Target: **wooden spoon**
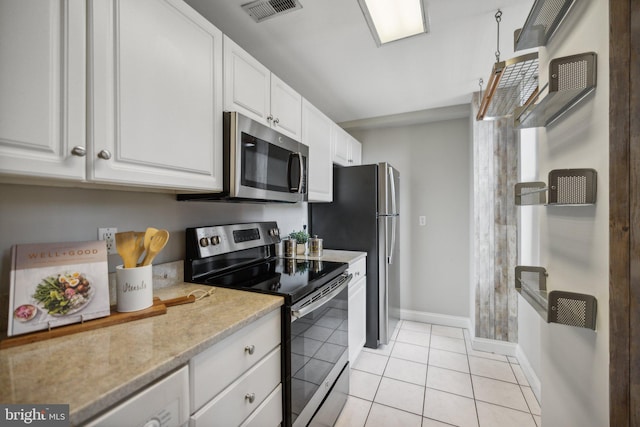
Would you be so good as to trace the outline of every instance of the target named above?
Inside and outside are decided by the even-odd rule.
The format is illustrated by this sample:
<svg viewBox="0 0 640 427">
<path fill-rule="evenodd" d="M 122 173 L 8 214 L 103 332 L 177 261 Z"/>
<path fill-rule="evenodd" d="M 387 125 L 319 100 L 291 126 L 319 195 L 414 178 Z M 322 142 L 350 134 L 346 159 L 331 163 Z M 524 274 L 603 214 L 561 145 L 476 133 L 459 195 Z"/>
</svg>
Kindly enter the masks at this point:
<svg viewBox="0 0 640 427">
<path fill-rule="evenodd" d="M 115 233 L 116 247 L 117 251 L 123 260 L 123 264 L 124 268 L 132 268 L 136 266 L 137 259 L 133 257 L 135 257 L 136 238 L 135 232 L 131 231 L 126 232 Z"/>
<path fill-rule="evenodd" d="M 155 257 L 165 246 L 169 238 L 169 232 L 163 229 L 158 231 L 152 237 L 150 242 L 149 247 L 143 261 L 142 260 L 141 266 L 145 266 L 150 264 Z"/>
</svg>

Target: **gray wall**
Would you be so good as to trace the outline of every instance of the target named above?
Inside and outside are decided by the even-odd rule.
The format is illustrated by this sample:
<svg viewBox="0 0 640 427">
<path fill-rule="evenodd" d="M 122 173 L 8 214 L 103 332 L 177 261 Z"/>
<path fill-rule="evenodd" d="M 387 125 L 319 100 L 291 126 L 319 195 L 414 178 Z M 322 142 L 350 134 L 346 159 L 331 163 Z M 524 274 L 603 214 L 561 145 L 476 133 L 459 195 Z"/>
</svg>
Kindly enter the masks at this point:
<svg viewBox="0 0 640 427">
<path fill-rule="evenodd" d="M 0 294 L 8 293 L 10 261 L 10 249 L 13 244 L 24 243 L 96 240 L 98 227 L 117 227 L 119 231 L 135 230 L 144 231 L 149 226 L 167 229 L 171 234 L 167 247 L 158 255 L 154 264 L 185 259 L 184 228 L 195 226 L 263 220 L 277 220 L 282 231 L 288 233 L 306 223 L 307 209 L 306 203 L 290 204 L 270 204 L 178 202 L 173 194 L 70 188 L 46 187 L 23 185 L 0 184 L 0 196 L 2 200 L 0 207 L 0 252 L 2 259 L 0 274 Z M 114 271 L 116 265 L 123 263 L 117 254 L 109 256 L 109 270 Z"/>
<path fill-rule="evenodd" d="M 464 118 L 412 126 L 353 131 L 353 135 L 363 143 L 363 163 L 389 162 L 401 172 L 401 253 L 402 309 L 469 318 L 469 213 L 471 137 L 468 118 Z M 419 226 L 419 216 L 426 216 L 426 226 Z"/>
</svg>

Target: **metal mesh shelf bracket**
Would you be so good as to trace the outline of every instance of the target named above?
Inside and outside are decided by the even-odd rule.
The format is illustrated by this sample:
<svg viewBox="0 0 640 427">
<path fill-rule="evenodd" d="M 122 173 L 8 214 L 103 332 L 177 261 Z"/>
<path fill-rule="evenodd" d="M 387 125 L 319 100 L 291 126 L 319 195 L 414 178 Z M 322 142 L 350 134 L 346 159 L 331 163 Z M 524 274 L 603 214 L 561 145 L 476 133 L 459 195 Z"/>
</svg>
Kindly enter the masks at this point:
<svg viewBox="0 0 640 427">
<path fill-rule="evenodd" d="M 548 323 L 556 323 L 595 330 L 596 324 L 597 301 L 594 296 L 564 291 L 551 291 L 549 294 L 549 300 Z"/>
<path fill-rule="evenodd" d="M 527 182 L 523 183 L 519 183 L 515 184 L 515 203 L 517 206 L 538 205 L 546 204 L 546 193 L 548 189 L 544 182 Z"/>
<path fill-rule="evenodd" d="M 548 275 L 544 267 L 532 266 L 515 266 L 515 289 L 540 315 L 543 319 L 547 320 L 548 300 L 546 286 L 546 278 Z"/>
<path fill-rule="evenodd" d="M 585 205 L 596 203 L 597 184 L 597 172 L 593 169 L 563 169 L 559 170 L 552 170 L 549 174 L 549 205 Z"/>
</svg>

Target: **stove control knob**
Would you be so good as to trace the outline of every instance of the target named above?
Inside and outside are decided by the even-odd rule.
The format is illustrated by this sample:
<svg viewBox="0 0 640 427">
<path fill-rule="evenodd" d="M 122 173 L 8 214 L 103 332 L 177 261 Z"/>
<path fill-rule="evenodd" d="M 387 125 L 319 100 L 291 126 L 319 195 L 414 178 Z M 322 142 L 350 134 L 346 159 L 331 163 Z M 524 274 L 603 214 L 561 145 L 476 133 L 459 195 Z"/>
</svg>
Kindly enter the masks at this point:
<svg viewBox="0 0 640 427">
<path fill-rule="evenodd" d="M 209 244 L 209 239 L 206 237 L 202 237 L 199 241 L 200 246 L 203 247 L 207 247 Z"/>
<path fill-rule="evenodd" d="M 213 246 L 220 244 L 220 238 L 217 234 L 216 236 L 212 236 L 210 239 L 211 245 L 215 245 Z"/>
</svg>

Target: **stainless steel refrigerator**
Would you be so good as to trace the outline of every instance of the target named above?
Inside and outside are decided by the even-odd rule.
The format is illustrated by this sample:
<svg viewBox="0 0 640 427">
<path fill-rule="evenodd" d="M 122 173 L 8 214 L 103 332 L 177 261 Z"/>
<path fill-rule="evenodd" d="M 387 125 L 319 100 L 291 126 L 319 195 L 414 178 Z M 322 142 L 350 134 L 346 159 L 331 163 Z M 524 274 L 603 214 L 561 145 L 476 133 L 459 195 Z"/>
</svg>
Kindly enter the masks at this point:
<svg viewBox="0 0 640 427">
<path fill-rule="evenodd" d="M 387 163 L 374 164 L 349 167 L 335 167 L 333 179 L 333 203 L 311 203 L 309 207 L 310 227 L 311 234 L 315 234 L 324 239 L 323 243 L 324 249 L 334 249 L 363 251 L 367 252 L 366 317 L 366 347 L 373 348 L 388 343 L 400 317 L 399 224 L 399 193 L 400 175 L 398 171 Z"/>
</svg>

